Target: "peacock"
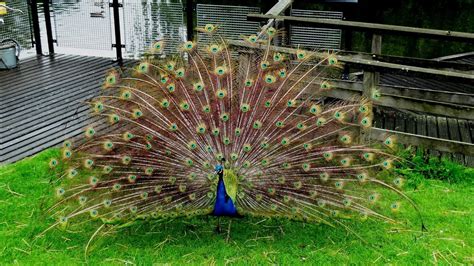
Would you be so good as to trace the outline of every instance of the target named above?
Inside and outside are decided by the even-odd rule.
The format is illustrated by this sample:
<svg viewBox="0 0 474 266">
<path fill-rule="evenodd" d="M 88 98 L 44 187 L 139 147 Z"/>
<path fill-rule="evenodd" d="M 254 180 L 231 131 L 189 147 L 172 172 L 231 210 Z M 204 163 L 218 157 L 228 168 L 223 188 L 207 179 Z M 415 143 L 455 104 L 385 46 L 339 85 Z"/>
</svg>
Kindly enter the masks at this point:
<svg viewBox="0 0 474 266">
<path fill-rule="evenodd" d="M 247 49 L 235 48 L 218 33 L 219 26 L 209 24 L 197 29 L 207 42 L 186 41 L 180 45 L 175 55 L 163 56 L 166 40 L 155 42 L 143 59 L 135 67 L 110 70 L 106 75 L 101 94 L 88 102 L 97 121 L 85 128 L 84 139 L 75 145 L 70 141 L 65 141 L 61 150 L 61 158 L 52 158 L 49 164 L 57 178 L 54 182 L 58 200 L 49 210 L 56 220 L 53 226 L 64 226 L 96 219 L 106 224 L 125 224 L 142 219 L 188 217 L 206 215 L 238 217 L 247 216 L 276 217 L 346 227 L 346 219 L 373 219 L 397 223 L 396 213 L 402 204 L 417 206 L 401 191 L 404 179 L 392 170 L 401 160 L 395 155 L 397 145 L 395 136 L 388 136 L 383 143 L 372 143 L 363 137 L 370 129 L 373 120 L 372 101 L 381 96 L 375 89 L 370 96 L 343 101 L 324 97 L 332 89 L 331 78 L 341 67 L 337 54 L 330 52 L 314 52 L 297 48 L 282 52 L 275 51 L 270 43 L 279 33 L 273 26 L 266 29 L 263 36 L 251 35 L 242 37 Z"/>
</svg>

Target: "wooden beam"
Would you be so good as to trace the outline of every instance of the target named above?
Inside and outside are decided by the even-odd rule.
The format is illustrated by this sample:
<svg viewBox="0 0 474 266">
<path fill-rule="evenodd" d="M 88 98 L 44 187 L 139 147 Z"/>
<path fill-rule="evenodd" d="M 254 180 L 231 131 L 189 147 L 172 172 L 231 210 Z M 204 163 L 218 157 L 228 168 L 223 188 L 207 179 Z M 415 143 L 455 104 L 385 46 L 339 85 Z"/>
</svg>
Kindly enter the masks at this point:
<svg viewBox="0 0 474 266">
<path fill-rule="evenodd" d="M 384 72 L 390 72 L 410 74 L 410 73 L 421 74 L 427 76 L 433 76 L 441 78 L 456 79 L 474 81 L 474 74 L 457 71 L 440 70 L 399 64 L 398 64 L 375 61 L 376 60 L 361 59 L 354 56 L 350 56 L 336 55 L 338 61 L 350 64 L 358 65 L 370 69 L 380 69 Z M 261 44 L 250 44 L 243 41 L 229 40 L 228 42 L 230 45 L 258 49 L 266 49 L 268 46 Z M 285 53 L 294 54 L 296 53 L 297 49 L 284 47 L 270 46 L 271 50 Z M 314 56 L 322 58 L 327 56 L 327 54 L 318 52 L 311 52 Z"/>
<path fill-rule="evenodd" d="M 279 15 L 283 13 L 288 7 L 290 7 L 293 2 L 293 0 L 279 0 L 270 10 L 265 13 L 268 15 Z M 258 35 L 259 38 L 264 34 L 268 27 L 270 27 L 274 24 L 275 20 L 276 19 L 269 19 L 266 25 L 263 26 L 259 34 Z"/>
<path fill-rule="evenodd" d="M 257 14 L 248 14 L 246 19 L 259 21 L 269 19 L 273 19 L 284 20 L 296 23 L 302 23 L 306 25 L 311 24 L 330 28 L 347 29 L 371 32 L 408 35 L 414 35 L 420 37 L 425 37 L 439 39 L 446 39 L 456 41 L 474 42 L 474 33 L 452 31 L 432 29 L 421 28 L 382 24 L 360 22 L 343 20 L 325 19 L 310 18 L 289 16 L 281 16 Z"/>
<path fill-rule="evenodd" d="M 423 148 L 437 150 L 442 152 L 455 153 L 461 153 L 465 155 L 474 155 L 474 144 L 469 143 L 426 136 L 417 135 L 403 132 L 396 131 L 377 128 L 371 128 L 370 133 L 371 140 L 372 139 L 380 141 L 384 141 L 388 136 L 393 135 L 397 136 L 397 141 L 402 144 L 423 147 Z"/>
</svg>

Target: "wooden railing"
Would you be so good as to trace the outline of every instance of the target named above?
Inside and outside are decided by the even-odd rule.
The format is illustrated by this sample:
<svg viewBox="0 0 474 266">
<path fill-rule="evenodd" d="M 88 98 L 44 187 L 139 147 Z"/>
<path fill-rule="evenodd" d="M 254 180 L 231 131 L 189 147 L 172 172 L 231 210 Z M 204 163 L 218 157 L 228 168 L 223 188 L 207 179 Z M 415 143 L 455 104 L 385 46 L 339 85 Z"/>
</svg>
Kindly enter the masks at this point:
<svg viewBox="0 0 474 266">
<path fill-rule="evenodd" d="M 408 76 L 423 77 L 474 84 L 474 66 L 465 64 L 426 59 L 381 55 L 382 39 L 382 34 L 399 34 L 474 43 L 474 33 L 469 33 L 437 30 L 349 21 L 332 20 L 256 14 L 249 14 L 247 19 L 256 20 L 267 20 L 271 19 L 302 24 L 365 31 L 373 33 L 371 54 L 339 51 L 336 56 L 340 62 L 363 70 L 363 81 L 359 82 L 343 80 L 330 80 L 334 89 L 327 92 L 325 96 L 349 100 L 357 96 L 370 96 L 374 89 L 380 90 L 382 97 L 378 100 L 373 101 L 373 105 L 430 114 L 459 119 L 474 120 L 474 92 L 467 93 L 414 88 L 403 86 L 395 86 L 381 85 L 379 81 L 379 73 L 402 73 Z M 404 132 L 377 128 L 372 128 L 368 135 L 372 139 L 381 140 L 389 134 L 396 134 L 401 144 L 414 145 L 449 153 L 461 153 L 468 156 L 474 156 L 474 144 L 471 143 L 413 134 Z M 242 41 L 229 41 L 229 44 L 238 47 L 258 49 L 265 49 L 265 45 L 252 45 Z M 294 54 L 296 49 L 287 47 L 271 46 L 272 50 Z M 323 53 L 314 52 L 316 56 L 324 56 Z"/>
</svg>

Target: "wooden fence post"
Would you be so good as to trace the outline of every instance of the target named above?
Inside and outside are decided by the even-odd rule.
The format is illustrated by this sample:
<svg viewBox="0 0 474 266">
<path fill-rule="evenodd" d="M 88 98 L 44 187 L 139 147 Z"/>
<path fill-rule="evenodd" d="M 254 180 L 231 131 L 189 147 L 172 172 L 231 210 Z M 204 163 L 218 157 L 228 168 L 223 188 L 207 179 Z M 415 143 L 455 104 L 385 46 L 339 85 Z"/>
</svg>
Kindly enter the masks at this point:
<svg viewBox="0 0 474 266">
<path fill-rule="evenodd" d="M 368 100 L 370 104 L 369 107 L 373 117 L 373 105 L 371 104 L 373 97 L 373 92 L 378 89 L 379 82 L 380 78 L 380 73 L 372 71 L 364 71 L 363 80 L 363 89 L 362 96 Z M 372 38 L 371 53 L 379 55 L 381 54 L 382 42 L 382 36 L 378 34 L 374 33 Z M 360 143 L 366 143 L 369 137 L 366 131 L 360 130 Z"/>
</svg>

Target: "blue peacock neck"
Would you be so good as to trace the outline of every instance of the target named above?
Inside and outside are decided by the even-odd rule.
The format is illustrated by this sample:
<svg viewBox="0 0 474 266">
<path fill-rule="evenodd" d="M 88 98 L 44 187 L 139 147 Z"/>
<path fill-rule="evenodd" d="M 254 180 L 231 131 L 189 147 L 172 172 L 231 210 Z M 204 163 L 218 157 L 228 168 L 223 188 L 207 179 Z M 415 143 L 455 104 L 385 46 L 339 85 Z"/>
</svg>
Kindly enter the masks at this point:
<svg viewBox="0 0 474 266">
<path fill-rule="evenodd" d="M 216 195 L 215 205 L 214 206 L 213 215 L 218 216 L 238 216 L 237 210 L 232 199 L 228 194 L 225 186 L 224 177 L 224 164 L 218 164 L 215 168 L 216 173 L 217 173 L 219 178 L 218 183 Z"/>
</svg>

